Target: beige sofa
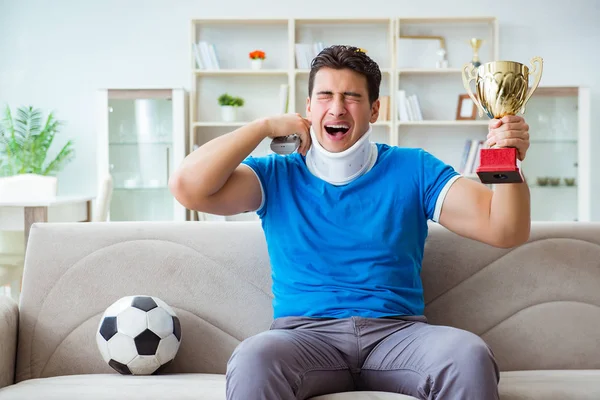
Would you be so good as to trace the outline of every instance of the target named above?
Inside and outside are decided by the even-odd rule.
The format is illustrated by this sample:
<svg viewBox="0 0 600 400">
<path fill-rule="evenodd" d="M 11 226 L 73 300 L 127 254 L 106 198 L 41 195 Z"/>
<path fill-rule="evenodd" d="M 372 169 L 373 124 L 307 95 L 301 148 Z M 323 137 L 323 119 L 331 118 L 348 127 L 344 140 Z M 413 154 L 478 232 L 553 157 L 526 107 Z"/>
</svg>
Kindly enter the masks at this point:
<svg viewBox="0 0 600 400">
<path fill-rule="evenodd" d="M 225 365 L 235 346 L 243 339 L 268 328 L 272 319 L 269 265 L 264 238 L 258 222 L 224 223 L 220 222 L 170 223 L 133 222 L 127 223 L 37 224 L 32 229 L 26 260 L 22 296 L 19 307 L 7 298 L 0 299 L 0 388 L 0 399 L 225 399 Z M 502 399 L 600 399 L 600 223 L 534 223 L 530 242 L 514 250 L 498 249 L 459 237 L 433 224 L 426 246 L 423 274 L 427 306 L 426 313 L 431 323 L 451 325 L 475 332 L 490 344 L 502 370 L 500 389 Z M 149 294 L 160 297 L 173 307 L 182 320 L 182 343 L 175 361 L 162 376 L 120 376 L 104 363 L 96 347 L 94 336 L 101 313 L 116 299 L 129 294 Z M 409 399 L 401 395 L 359 392 L 319 397 L 322 400 Z"/>
</svg>

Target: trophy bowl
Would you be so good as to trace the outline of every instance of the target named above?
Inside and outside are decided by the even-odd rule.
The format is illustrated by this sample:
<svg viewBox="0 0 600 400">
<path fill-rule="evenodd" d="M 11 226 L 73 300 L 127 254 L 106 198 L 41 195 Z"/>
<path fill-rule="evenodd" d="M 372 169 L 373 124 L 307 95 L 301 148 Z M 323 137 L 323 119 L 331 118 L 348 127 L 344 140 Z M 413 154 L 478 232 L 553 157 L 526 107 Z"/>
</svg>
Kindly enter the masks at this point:
<svg viewBox="0 0 600 400">
<path fill-rule="evenodd" d="M 514 115 L 525 112 L 525 105 L 539 84 L 541 76 L 543 61 L 541 57 L 533 57 L 531 61 L 532 68 L 516 61 L 495 61 L 486 63 L 477 67 L 471 63 L 465 64 L 463 68 L 463 84 L 469 95 L 478 108 L 480 118 L 484 113 L 491 119 L 500 119 L 507 115 Z M 482 183 L 519 183 L 524 181 L 519 169 L 516 148 L 494 148 L 480 150 L 480 165 L 476 171 Z M 475 81 L 476 97 L 470 87 L 471 81 Z M 529 79 L 533 75 L 534 83 L 529 88 Z"/>
</svg>

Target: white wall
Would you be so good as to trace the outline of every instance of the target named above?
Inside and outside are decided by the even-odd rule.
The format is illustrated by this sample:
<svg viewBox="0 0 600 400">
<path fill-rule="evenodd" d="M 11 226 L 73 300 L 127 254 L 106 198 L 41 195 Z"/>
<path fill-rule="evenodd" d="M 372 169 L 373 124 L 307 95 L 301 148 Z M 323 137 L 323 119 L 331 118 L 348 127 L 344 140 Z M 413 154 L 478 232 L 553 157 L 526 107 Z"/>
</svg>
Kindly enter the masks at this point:
<svg viewBox="0 0 600 400">
<path fill-rule="evenodd" d="M 480 0 L 453 2 L 441 0 L 367 2 L 355 0 L 252 1 L 150 0 L 0 0 L 0 105 L 27 105 L 56 110 L 58 118 L 68 121 L 60 136 L 62 144 L 69 137 L 77 141 L 77 158 L 60 175 L 61 193 L 94 192 L 96 183 L 94 91 L 98 88 L 117 87 L 190 87 L 190 19 L 204 17 L 324 17 L 337 16 L 341 17 L 438 16 L 491 15 L 500 18 L 500 58 L 527 61 L 537 54 L 544 58 L 543 85 L 585 85 L 592 88 L 592 115 L 600 115 L 600 23 L 600 2 L 595 0 L 574 0 L 563 2 L 508 0 L 503 2 Z M 593 195 L 593 219 L 600 220 L 600 157 L 593 158 L 593 169 L 599 172 L 594 178 Z M 600 152 L 600 120 L 592 118 L 593 148 Z"/>
</svg>

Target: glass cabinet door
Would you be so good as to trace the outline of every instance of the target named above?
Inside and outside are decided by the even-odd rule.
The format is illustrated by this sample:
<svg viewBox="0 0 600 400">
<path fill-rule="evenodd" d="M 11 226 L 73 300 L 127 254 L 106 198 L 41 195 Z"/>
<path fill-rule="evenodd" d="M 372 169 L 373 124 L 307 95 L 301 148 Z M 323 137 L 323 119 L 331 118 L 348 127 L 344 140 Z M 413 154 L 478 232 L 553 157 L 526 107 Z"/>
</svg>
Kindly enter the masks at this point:
<svg viewBox="0 0 600 400">
<path fill-rule="evenodd" d="M 530 146 L 523 164 L 523 172 L 531 189 L 531 205 L 532 221 L 578 221 L 580 212 L 578 208 L 581 185 L 580 176 L 580 146 L 585 146 L 580 140 L 579 113 L 579 98 L 577 88 L 538 88 L 527 104 L 524 117 L 530 128 Z"/>
<path fill-rule="evenodd" d="M 113 193 L 110 206 L 110 221 L 163 221 L 176 219 L 174 215 L 174 199 L 168 188 L 169 177 L 176 164 L 174 158 L 180 159 L 181 154 L 174 154 L 177 147 L 175 140 L 185 141 L 183 132 L 178 132 L 183 137 L 177 138 L 174 127 L 174 111 L 172 91 L 136 91 L 126 94 L 121 91 L 112 91 L 108 90 L 108 170 L 113 179 Z"/>
</svg>

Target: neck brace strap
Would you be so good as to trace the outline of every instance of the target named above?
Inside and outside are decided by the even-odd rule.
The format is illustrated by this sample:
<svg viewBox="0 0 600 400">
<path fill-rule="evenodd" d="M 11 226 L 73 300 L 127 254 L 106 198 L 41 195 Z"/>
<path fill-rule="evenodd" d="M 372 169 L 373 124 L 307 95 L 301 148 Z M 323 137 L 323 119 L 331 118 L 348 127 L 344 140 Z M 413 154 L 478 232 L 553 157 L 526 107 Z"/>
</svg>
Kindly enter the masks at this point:
<svg viewBox="0 0 600 400">
<path fill-rule="evenodd" d="M 306 160 L 307 166 L 313 175 L 334 185 L 343 185 L 348 183 L 362 175 L 372 168 L 375 163 L 377 156 L 377 148 L 375 143 L 369 141 L 372 129 L 370 125 L 368 130 L 353 146 L 346 150 L 338 153 L 330 152 L 321 146 L 312 127 L 310 129 L 310 133 L 312 141 L 311 146 L 306 156 Z"/>
</svg>

